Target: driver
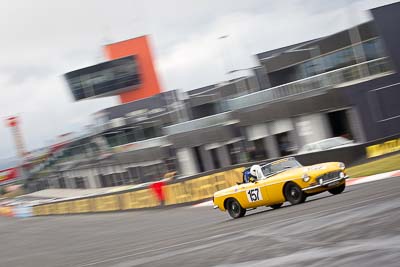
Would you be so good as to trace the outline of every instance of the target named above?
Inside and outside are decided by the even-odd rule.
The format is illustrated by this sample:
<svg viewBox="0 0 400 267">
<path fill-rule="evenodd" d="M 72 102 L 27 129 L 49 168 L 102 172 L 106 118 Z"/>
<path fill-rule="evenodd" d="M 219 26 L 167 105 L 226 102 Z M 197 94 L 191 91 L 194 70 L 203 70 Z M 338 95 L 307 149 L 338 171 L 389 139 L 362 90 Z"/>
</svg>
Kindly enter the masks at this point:
<svg viewBox="0 0 400 267">
<path fill-rule="evenodd" d="M 254 165 L 250 168 L 249 175 L 249 182 L 254 182 L 259 179 L 262 178 L 262 170 L 260 165 Z"/>
<path fill-rule="evenodd" d="M 249 169 L 245 169 L 243 173 L 243 183 L 249 183 L 250 181 L 251 175 L 250 173 L 250 169 L 248 168 Z"/>
</svg>

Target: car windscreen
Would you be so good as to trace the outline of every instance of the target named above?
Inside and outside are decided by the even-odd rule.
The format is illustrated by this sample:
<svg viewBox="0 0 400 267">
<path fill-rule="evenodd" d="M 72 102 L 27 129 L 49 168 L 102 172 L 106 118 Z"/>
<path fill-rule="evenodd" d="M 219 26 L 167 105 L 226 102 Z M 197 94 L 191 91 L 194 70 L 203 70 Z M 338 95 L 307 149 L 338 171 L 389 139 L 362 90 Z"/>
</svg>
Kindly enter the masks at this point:
<svg viewBox="0 0 400 267">
<path fill-rule="evenodd" d="M 289 159 L 285 160 L 276 162 L 273 162 L 269 164 L 262 166 L 262 171 L 264 176 L 267 177 L 273 175 L 273 174 L 281 172 L 287 169 L 300 167 L 302 166 L 297 160 L 293 159 Z"/>
</svg>

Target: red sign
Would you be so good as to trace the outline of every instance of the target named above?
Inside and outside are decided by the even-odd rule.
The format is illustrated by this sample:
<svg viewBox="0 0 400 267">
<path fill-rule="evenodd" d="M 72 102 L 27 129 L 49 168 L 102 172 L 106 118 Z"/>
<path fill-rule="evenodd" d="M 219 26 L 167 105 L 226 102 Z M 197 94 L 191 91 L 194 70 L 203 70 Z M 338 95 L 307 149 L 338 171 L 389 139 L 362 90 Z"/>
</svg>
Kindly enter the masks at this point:
<svg viewBox="0 0 400 267">
<path fill-rule="evenodd" d="M 11 168 L 9 169 L 1 170 L 0 173 L 0 182 L 2 182 L 17 178 L 18 176 L 18 172 L 17 168 Z"/>
</svg>

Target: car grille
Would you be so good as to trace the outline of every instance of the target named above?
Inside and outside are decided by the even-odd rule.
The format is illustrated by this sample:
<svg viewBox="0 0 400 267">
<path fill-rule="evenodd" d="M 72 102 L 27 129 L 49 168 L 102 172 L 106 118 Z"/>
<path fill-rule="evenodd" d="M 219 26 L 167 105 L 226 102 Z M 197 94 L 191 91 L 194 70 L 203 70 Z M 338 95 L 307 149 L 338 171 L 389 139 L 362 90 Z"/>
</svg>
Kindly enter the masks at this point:
<svg viewBox="0 0 400 267">
<path fill-rule="evenodd" d="M 321 177 L 324 182 L 335 179 L 340 177 L 340 172 L 342 171 L 333 171 L 335 172 L 330 172 L 322 175 L 317 178 L 319 180 Z"/>
</svg>

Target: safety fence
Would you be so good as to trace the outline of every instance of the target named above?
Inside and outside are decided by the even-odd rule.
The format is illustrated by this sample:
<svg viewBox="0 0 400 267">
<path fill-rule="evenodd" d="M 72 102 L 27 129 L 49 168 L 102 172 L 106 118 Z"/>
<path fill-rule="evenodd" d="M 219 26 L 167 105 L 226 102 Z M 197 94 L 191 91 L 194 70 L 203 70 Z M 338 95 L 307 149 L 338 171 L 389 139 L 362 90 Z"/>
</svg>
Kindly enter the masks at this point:
<svg viewBox="0 0 400 267">
<path fill-rule="evenodd" d="M 25 218 L 33 216 L 33 208 L 28 206 L 0 206 L 0 216 L 14 217 L 21 218 Z"/>
<path fill-rule="evenodd" d="M 156 207 L 163 206 L 170 206 L 199 201 L 211 198 L 216 191 L 227 188 L 241 181 L 243 168 L 254 163 L 248 163 L 243 165 L 229 168 L 215 172 L 201 174 L 183 179 L 171 180 L 164 182 L 156 182 L 146 188 L 133 189 L 100 195 L 88 196 L 74 199 L 62 200 L 36 205 L 32 207 L 14 206 L 15 207 L 0 206 L 0 215 L 18 217 L 24 217 L 50 215 L 75 214 L 98 212 L 122 211 Z M 326 151 L 297 155 L 296 158 L 304 165 L 309 165 L 322 162 L 335 161 L 339 161 L 343 162 L 347 165 L 351 165 L 370 158 L 395 152 L 400 150 L 400 135 L 396 135 L 362 144 Z M 263 162 L 273 161 L 277 159 L 271 159 Z"/>
<path fill-rule="evenodd" d="M 163 205 L 168 206 L 191 202 L 195 202 L 213 197 L 214 192 L 231 186 L 242 180 L 242 172 L 243 168 L 236 168 L 192 179 L 172 181 L 166 184 L 162 187 L 163 193 L 162 197 L 151 188 L 141 189 L 133 191 L 127 191 L 103 195 L 55 202 L 37 205 L 32 207 L 32 216 L 71 214 L 89 213 L 92 212 L 100 212 L 121 211 L 157 207 Z"/>
</svg>

